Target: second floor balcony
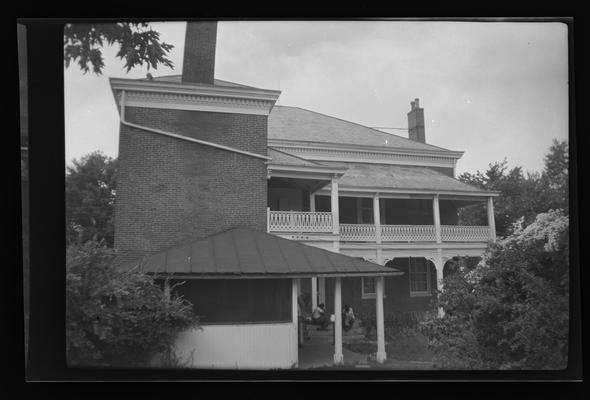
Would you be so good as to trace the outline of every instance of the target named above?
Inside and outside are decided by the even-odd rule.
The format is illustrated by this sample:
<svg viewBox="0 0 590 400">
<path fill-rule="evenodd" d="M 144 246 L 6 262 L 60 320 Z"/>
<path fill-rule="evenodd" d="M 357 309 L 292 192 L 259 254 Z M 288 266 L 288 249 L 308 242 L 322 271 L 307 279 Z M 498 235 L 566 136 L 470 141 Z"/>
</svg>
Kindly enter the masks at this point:
<svg viewBox="0 0 590 400">
<path fill-rule="evenodd" d="M 354 224 L 339 224 L 336 229 L 331 212 L 276 211 L 268 209 L 268 231 L 276 233 L 321 233 L 330 234 L 338 231 L 340 241 L 357 242 L 384 242 L 437 242 L 437 225 L 399 225 L 358 223 Z M 487 226 L 440 225 L 440 242 L 486 242 L 493 239 L 493 231 Z"/>
</svg>

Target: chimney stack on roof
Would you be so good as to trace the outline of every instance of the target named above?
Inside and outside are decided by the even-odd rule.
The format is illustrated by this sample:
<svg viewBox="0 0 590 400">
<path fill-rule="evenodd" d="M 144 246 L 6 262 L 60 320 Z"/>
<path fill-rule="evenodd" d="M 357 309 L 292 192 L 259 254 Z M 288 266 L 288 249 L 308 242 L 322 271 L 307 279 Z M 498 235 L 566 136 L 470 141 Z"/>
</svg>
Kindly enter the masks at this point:
<svg viewBox="0 0 590 400">
<path fill-rule="evenodd" d="M 424 113 L 424 109 L 419 107 L 419 99 L 417 98 L 411 102 L 411 111 L 407 114 L 408 118 L 408 123 L 409 139 L 418 142 L 425 143 L 425 130 Z"/>
<path fill-rule="evenodd" d="M 214 84 L 215 54 L 216 47 L 217 25 L 217 21 L 209 21 L 191 22 L 187 22 L 185 41 L 182 77 L 182 83 L 193 83 Z"/>
</svg>

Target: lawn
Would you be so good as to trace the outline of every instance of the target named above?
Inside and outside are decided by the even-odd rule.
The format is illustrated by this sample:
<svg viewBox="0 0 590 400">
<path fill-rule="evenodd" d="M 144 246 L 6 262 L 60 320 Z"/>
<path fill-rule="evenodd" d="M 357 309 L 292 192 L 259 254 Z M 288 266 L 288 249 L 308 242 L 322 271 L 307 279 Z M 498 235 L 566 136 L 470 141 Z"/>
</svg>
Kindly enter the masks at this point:
<svg viewBox="0 0 590 400">
<path fill-rule="evenodd" d="M 400 333 L 386 340 L 386 348 L 387 358 L 392 360 L 405 361 L 432 362 L 433 354 L 428 348 L 428 339 L 418 331 L 412 331 L 410 332 Z M 344 343 L 343 346 L 349 350 L 363 354 L 375 354 L 377 350 L 377 345 L 376 341 L 360 341 L 352 343 Z"/>
</svg>

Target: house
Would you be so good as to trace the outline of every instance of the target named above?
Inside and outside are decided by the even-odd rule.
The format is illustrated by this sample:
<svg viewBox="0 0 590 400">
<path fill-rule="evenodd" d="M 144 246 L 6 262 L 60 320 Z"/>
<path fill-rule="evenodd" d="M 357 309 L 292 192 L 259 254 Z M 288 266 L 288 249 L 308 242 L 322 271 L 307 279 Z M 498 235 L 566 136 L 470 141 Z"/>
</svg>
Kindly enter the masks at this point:
<svg viewBox="0 0 590 400">
<path fill-rule="evenodd" d="M 290 368 L 298 365 L 298 295 L 309 292 L 314 306 L 323 301 L 334 315 L 334 363 L 343 363 L 341 310 L 344 302 L 360 310 L 373 310 L 377 323 L 378 361 L 385 361 L 384 315 L 396 309 L 424 310 L 442 276 L 445 261 L 454 256 L 479 256 L 494 235 L 492 196 L 496 196 L 454 180 L 454 166 L 462 154 L 425 143 L 423 110 L 416 99 L 409 114 L 410 140 L 296 107 L 275 106 L 280 91 L 255 88 L 215 79 L 216 22 L 189 22 L 187 26 L 182 75 L 136 79 L 109 79 L 120 116 L 119 163 L 114 245 L 120 250 L 120 268 L 139 266 L 143 271 L 186 281 L 177 290 L 194 303 L 204 330 L 184 332 L 176 344 L 183 355 L 194 351 L 193 366 L 212 368 Z M 487 201 L 490 218 L 486 227 L 457 226 L 457 208 Z"/>
</svg>

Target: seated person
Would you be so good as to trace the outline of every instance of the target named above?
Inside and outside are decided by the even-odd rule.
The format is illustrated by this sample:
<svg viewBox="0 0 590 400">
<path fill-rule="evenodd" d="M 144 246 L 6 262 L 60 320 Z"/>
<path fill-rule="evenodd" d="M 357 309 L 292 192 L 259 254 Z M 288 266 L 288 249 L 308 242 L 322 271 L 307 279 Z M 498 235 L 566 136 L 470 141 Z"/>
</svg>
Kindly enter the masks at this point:
<svg viewBox="0 0 590 400">
<path fill-rule="evenodd" d="M 317 308 L 313 311 L 311 320 L 313 324 L 320 325 L 319 331 L 320 330 L 327 330 L 328 326 L 329 326 L 330 322 L 329 318 L 325 315 L 325 307 L 323 303 L 320 303 Z"/>
<path fill-rule="evenodd" d="M 343 311 L 343 329 L 346 331 L 350 330 L 354 324 L 355 318 L 352 308 L 347 304 L 346 304 Z"/>
</svg>

